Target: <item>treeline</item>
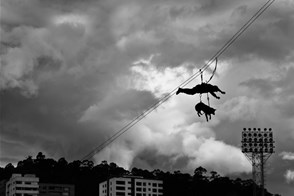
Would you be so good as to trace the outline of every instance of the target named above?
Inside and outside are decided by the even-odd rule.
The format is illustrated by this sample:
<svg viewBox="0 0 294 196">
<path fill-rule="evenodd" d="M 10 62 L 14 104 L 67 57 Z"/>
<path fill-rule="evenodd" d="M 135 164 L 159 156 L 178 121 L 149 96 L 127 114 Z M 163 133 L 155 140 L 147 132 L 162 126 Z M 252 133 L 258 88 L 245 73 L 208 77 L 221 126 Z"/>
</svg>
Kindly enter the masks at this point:
<svg viewBox="0 0 294 196">
<path fill-rule="evenodd" d="M 220 176 L 217 172 L 212 171 L 208 173 L 206 169 L 202 167 L 196 168 L 193 175 L 176 171 L 172 173 L 170 172 L 164 172 L 158 169 L 151 171 L 134 168 L 130 171 L 118 166 L 114 163 L 108 163 L 104 161 L 97 165 L 92 162 L 87 160 L 83 161 L 79 161 L 79 160 L 68 163 L 65 158 L 61 158 L 57 161 L 51 158 L 47 158 L 40 151 L 34 160 L 33 156 L 28 156 L 24 161 L 19 161 L 15 168 L 11 163 L 2 168 L 0 166 L 0 181 L 11 177 L 12 173 L 29 174 L 35 174 L 40 180 L 40 182 L 49 183 L 56 183 L 71 184 L 75 185 L 76 196 L 95 196 L 99 195 L 99 183 L 110 177 L 128 175 L 141 176 L 145 178 L 164 180 L 163 190 L 164 196 L 210 196 L 214 195 L 229 196 L 247 196 L 252 194 L 253 181 L 251 180 L 231 179 L 227 177 Z M 265 190 L 265 196 L 273 196 L 273 194 L 269 193 Z M 259 193 L 260 189 L 257 190 Z"/>
</svg>

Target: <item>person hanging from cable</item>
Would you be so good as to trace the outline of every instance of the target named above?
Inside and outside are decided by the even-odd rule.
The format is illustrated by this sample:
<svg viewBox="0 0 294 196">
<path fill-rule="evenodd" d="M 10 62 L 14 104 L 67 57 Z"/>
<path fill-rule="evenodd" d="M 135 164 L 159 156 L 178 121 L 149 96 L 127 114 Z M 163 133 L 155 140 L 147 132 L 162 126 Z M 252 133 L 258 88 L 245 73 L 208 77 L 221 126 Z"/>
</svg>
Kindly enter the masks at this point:
<svg viewBox="0 0 294 196">
<path fill-rule="evenodd" d="M 177 96 L 180 93 L 184 93 L 190 95 L 194 95 L 198 93 L 200 94 L 209 93 L 213 96 L 218 99 L 220 99 L 220 97 L 215 94 L 215 92 L 219 92 L 223 94 L 225 94 L 225 92 L 221 90 L 220 90 L 218 86 L 209 84 L 208 82 L 211 80 L 215 73 L 217 65 L 217 57 L 216 60 L 216 64 L 215 68 L 211 77 L 207 82 L 203 82 L 203 79 L 202 72 L 200 69 L 201 77 L 201 84 L 199 84 L 192 88 L 179 88 L 176 93 Z"/>
<path fill-rule="evenodd" d="M 194 95 L 198 93 L 200 94 L 209 93 L 213 96 L 218 99 L 220 99 L 221 98 L 214 93 L 217 92 L 222 92 L 220 93 L 225 94 L 225 92 L 220 90 L 218 86 L 209 84 L 207 83 L 201 83 L 190 89 L 188 88 L 179 88 L 176 93 L 177 96 L 180 93 L 184 93 L 190 95 Z"/>
</svg>

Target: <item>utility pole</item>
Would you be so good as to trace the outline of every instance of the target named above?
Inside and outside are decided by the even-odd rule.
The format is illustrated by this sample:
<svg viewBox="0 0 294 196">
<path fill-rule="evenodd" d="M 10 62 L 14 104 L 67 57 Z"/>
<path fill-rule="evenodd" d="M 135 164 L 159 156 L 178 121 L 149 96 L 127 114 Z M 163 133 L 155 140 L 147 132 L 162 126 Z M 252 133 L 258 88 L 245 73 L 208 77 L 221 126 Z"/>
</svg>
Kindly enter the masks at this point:
<svg viewBox="0 0 294 196">
<path fill-rule="evenodd" d="M 268 128 L 264 128 L 262 131 L 260 128 L 244 128 L 242 132 L 242 151 L 250 162 L 251 162 L 252 166 L 252 179 L 254 183 L 253 186 L 253 196 L 264 196 L 265 174 L 264 175 L 265 166 L 266 162 L 270 156 L 274 153 L 274 147 L 275 149 L 273 138 L 273 133 L 271 128 L 267 129 Z M 256 184 L 257 185 L 261 188 L 261 194 L 257 194 Z"/>
</svg>

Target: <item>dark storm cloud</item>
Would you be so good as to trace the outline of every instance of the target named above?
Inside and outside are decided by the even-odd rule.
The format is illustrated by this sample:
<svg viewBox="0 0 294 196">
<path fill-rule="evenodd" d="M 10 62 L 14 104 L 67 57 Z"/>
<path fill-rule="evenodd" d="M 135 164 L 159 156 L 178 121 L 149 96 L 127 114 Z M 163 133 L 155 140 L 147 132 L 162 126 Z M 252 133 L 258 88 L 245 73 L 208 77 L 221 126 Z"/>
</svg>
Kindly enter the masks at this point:
<svg viewBox="0 0 294 196">
<path fill-rule="evenodd" d="M 80 123 L 79 120 L 83 115 L 84 111 L 93 104 L 104 98 L 104 93 L 97 91 L 98 96 L 93 96 L 93 92 L 90 86 L 86 86 L 86 84 L 99 83 L 99 79 L 88 76 L 77 81 L 76 83 L 74 78 L 70 77 L 55 78 L 55 82 L 42 83 L 38 96 L 29 98 L 24 97 L 15 90 L 7 90 L 1 93 L 1 101 L 6 104 L 1 106 L 1 114 L 2 126 L 1 135 L 4 141 L 10 141 L 11 146 L 15 142 L 21 142 L 25 148 L 32 146 L 40 151 L 45 151 L 48 155 L 58 157 L 63 156 L 71 158 L 80 158 L 84 155 L 86 151 L 90 151 L 98 142 L 102 142 L 107 135 L 112 135 L 114 130 L 106 123 L 115 120 L 120 121 L 125 118 L 132 118 L 140 113 L 145 108 L 156 101 L 149 92 L 128 91 L 121 94 L 114 95 L 105 109 L 99 110 L 99 115 L 95 115 L 92 119 L 95 123 Z M 23 154 L 8 150 L 15 148 L 8 147 L 5 156 Z M 32 153 L 28 150 L 25 154 Z M 8 143 L 5 147 L 9 146 Z"/>
<path fill-rule="evenodd" d="M 256 93 L 260 94 L 265 97 L 272 96 L 274 93 L 275 85 L 274 85 L 272 80 L 268 79 L 269 80 L 265 79 L 255 78 L 256 79 L 252 79 L 242 82 L 240 85 L 249 87 L 252 92 L 252 93 Z"/>
<path fill-rule="evenodd" d="M 231 56 L 241 56 L 251 55 L 268 60 L 276 62 L 280 62 L 290 55 L 293 50 L 293 46 L 294 42 L 291 38 L 294 32 L 294 26 L 292 22 L 294 14 L 293 9 L 285 3 L 286 4 L 281 4 L 277 3 L 270 7 L 268 11 L 263 15 L 246 32 L 231 48 L 226 55 Z M 240 23 L 242 24 L 235 24 L 236 27 L 241 25 L 245 22 Z M 250 13 L 247 11 L 242 17 Z"/>
<path fill-rule="evenodd" d="M 254 78 L 241 82 L 240 85 L 248 88 L 254 94 L 262 96 L 265 100 L 270 98 L 273 102 L 273 106 L 274 104 L 280 111 L 283 116 L 289 118 L 293 117 L 294 115 L 293 108 L 294 110 L 293 98 L 290 97 L 293 96 L 294 88 L 293 86 L 294 84 L 293 76 L 294 72 L 294 68 L 289 67 L 291 68 L 283 68 L 278 71 L 280 71 L 279 76 L 275 75 L 271 77 L 263 78 Z"/>
<path fill-rule="evenodd" d="M 154 95 L 149 92 L 145 91 L 129 90 L 121 91 L 117 88 L 117 92 L 110 93 L 110 95 L 97 103 L 100 103 L 91 105 L 85 113 L 81 117 L 80 122 L 93 123 L 99 125 L 100 123 L 103 124 L 103 121 L 106 122 L 113 120 L 119 121 L 125 119 L 132 119 L 141 114 L 144 109 L 153 104 L 157 102 L 157 99 L 155 99 Z"/>
<path fill-rule="evenodd" d="M 40 93 L 38 98 L 26 98 L 16 92 L 10 92 L 13 90 L 8 90 L 11 91 L 1 95 L 1 101 L 6 104 L 1 107 L 1 115 L 2 125 L 1 136 L 4 141 L 17 142 L 21 142 L 24 147 L 23 149 L 28 149 L 27 154 L 31 153 L 29 149 L 33 148 L 40 151 L 44 151 L 49 155 L 58 157 L 63 155 L 68 157 L 75 156 L 78 152 L 72 153 L 78 149 L 91 146 L 91 137 L 87 138 L 88 137 L 84 134 L 89 128 L 80 125 L 76 123 L 78 116 L 77 116 L 82 107 L 80 97 L 75 100 L 74 95 L 70 94 L 68 96 L 60 95 L 60 92 L 53 92 L 53 94 L 47 91 L 47 93 Z M 18 153 L 9 152 L 12 148 L 10 146 L 5 154 L 7 156 Z M 85 142 L 82 146 L 79 141 L 82 137 Z M 59 93 L 59 97 L 55 95 Z"/>
<path fill-rule="evenodd" d="M 10 28 L 4 28 L 1 32 L 1 40 L 5 43 L 1 65 L 2 74 L 0 79 L 1 83 L 1 137 L 6 144 L 3 156 L 7 157 L 30 153 L 31 147 L 38 151 L 42 151 L 55 157 L 64 156 L 71 158 L 78 158 L 97 144 L 97 140 L 102 141 L 105 137 L 99 137 L 101 128 L 104 132 L 108 130 L 106 126 L 93 127 L 77 122 L 87 108 L 103 99 L 107 94 L 117 74 L 123 71 L 130 61 L 113 48 L 108 49 L 112 44 L 107 27 L 100 18 L 94 22 L 100 23 L 98 28 L 91 32 L 95 39 L 90 38 L 81 24 L 75 25 L 72 20 L 67 24 L 56 25 L 49 24 L 61 20 L 54 15 L 67 14 L 78 9 L 78 4 L 73 5 L 75 9 L 71 10 L 66 10 L 53 3 L 49 7 L 45 7 L 36 1 L 28 1 L 18 4 L 14 1 L 5 1 L 1 14 L 1 24 L 11 24 Z M 18 153 L 9 146 L 20 141 L 27 150 L 24 152 L 19 149 Z M 103 16 L 104 12 L 97 8 L 98 16 Z M 129 102 L 134 109 L 138 108 L 134 102 Z M 86 9 L 89 5 L 81 6 L 81 10 Z M 87 47 L 82 45 L 88 42 Z M 22 94 L 17 91 L 21 90 Z"/>
</svg>

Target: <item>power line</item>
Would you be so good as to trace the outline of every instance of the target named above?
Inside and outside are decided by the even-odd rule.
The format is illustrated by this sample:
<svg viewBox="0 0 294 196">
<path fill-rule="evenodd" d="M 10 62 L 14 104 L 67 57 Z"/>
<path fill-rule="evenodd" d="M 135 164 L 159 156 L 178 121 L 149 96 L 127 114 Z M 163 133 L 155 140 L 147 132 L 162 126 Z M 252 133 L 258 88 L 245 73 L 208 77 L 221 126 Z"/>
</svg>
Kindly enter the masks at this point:
<svg viewBox="0 0 294 196">
<path fill-rule="evenodd" d="M 80 160 L 86 160 L 92 158 L 92 157 L 114 141 L 120 136 L 126 132 L 136 124 L 166 101 L 175 94 L 176 90 L 180 87 L 184 87 L 196 78 L 211 65 L 212 62 L 226 51 L 233 43 L 236 40 L 242 35 L 244 31 L 246 31 L 249 27 L 267 8 L 271 6 L 271 5 L 276 0 L 268 0 L 246 23 L 223 45 L 202 67 L 199 71 L 190 76 L 190 77 L 175 88 L 169 93 L 162 98 L 157 102 L 152 105 L 146 110 L 139 115 L 128 123 L 109 138 L 101 144 L 91 151 Z"/>
</svg>

